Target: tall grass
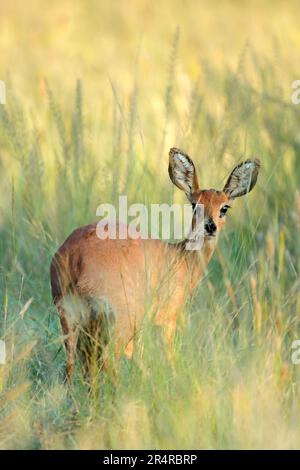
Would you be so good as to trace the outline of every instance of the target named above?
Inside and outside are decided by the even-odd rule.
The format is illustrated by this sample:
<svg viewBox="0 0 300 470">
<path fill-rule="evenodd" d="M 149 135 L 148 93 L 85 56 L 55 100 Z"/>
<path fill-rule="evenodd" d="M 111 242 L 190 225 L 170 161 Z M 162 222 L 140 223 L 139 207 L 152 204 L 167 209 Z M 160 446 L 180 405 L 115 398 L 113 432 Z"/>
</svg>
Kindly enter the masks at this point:
<svg viewBox="0 0 300 470">
<path fill-rule="evenodd" d="M 290 57 L 283 54 L 292 39 L 281 36 L 271 20 L 283 18 L 290 27 L 291 37 L 295 27 L 293 9 L 286 11 L 280 2 L 275 10 L 270 1 L 262 7 L 249 5 L 249 18 L 258 24 L 257 34 L 245 40 L 243 27 L 249 34 L 256 28 L 245 25 L 246 8 L 236 3 L 220 2 L 216 11 L 205 3 L 187 2 L 186 9 L 180 1 L 163 3 L 161 15 L 170 11 L 174 23 L 164 32 L 163 20 L 155 17 L 156 7 L 148 14 L 155 19 L 154 28 L 141 39 L 132 40 L 129 33 L 149 6 L 147 2 L 132 2 L 128 11 L 90 2 L 90 13 L 81 19 L 84 2 L 73 4 L 67 1 L 49 6 L 52 17 L 41 16 L 46 28 L 45 38 L 36 23 L 28 41 L 33 50 L 28 56 L 28 65 L 22 59 L 14 64 L 6 77 L 8 93 L 7 104 L 0 107 L 0 337 L 6 341 L 8 361 L 0 370 L 0 448 L 299 448 L 299 368 L 291 363 L 291 343 L 299 336 L 300 302 L 299 289 L 300 229 L 299 110 L 289 102 L 290 83 L 296 78 L 294 67 L 295 48 L 291 47 Z M 127 194 L 130 202 L 160 203 L 184 199 L 167 179 L 167 151 L 173 145 L 184 148 L 196 160 L 201 186 L 221 188 L 228 173 L 236 162 L 252 155 L 262 160 L 262 172 L 254 192 L 235 203 L 208 271 L 186 308 L 185 321 L 178 330 L 174 347 L 174 368 L 169 367 L 158 330 L 150 325 L 141 334 L 133 361 L 122 360 L 115 386 L 107 375 L 99 376 L 97 392 L 91 394 L 78 367 L 74 385 L 68 389 L 61 383 L 65 359 L 57 313 L 51 301 L 49 285 L 49 263 L 54 252 L 73 228 L 94 221 L 97 206 L 103 202 L 116 202 L 119 194 Z M 5 33 L 0 50 L 11 50 L 15 60 L 20 56 L 15 43 L 25 32 L 16 28 L 23 17 L 28 32 L 30 23 L 24 9 L 5 6 Z M 69 53 L 68 34 L 72 36 L 74 52 L 86 51 L 86 61 Z M 79 28 L 77 39 L 68 29 L 74 17 Z M 220 21 L 225 14 L 238 40 L 233 42 L 234 34 Z M 54 43 L 58 56 L 46 60 L 41 51 L 52 53 Z M 266 38 L 262 35 L 264 19 L 268 17 Z M 103 27 L 103 35 L 99 36 L 96 16 Z M 32 0 L 29 10 L 35 19 L 35 4 Z M 200 21 L 196 28 L 191 28 L 193 17 Z M 91 44 L 91 30 L 99 40 Z M 61 46 L 67 60 L 65 73 Z M 149 65 L 142 54 L 150 54 Z M 202 46 L 206 36 L 208 51 Z M 110 32 L 112 16 L 116 23 Z M 133 69 L 131 57 L 136 49 Z"/>
</svg>

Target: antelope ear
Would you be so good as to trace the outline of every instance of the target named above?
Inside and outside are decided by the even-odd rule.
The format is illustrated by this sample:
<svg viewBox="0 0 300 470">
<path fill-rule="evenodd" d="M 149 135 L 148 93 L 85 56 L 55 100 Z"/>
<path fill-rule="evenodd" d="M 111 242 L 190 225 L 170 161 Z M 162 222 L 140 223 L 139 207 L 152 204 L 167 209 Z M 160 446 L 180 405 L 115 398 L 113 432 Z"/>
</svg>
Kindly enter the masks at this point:
<svg viewBox="0 0 300 470">
<path fill-rule="evenodd" d="M 180 150 L 176 148 L 171 148 L 169 152 L 169 166 L 168 170 L 169 174 L 171 180 L 177 187 L 185 192 L 188 199 L 191 200 L 192 193 L 198 189 L 199 189 L 198 183 L 197 176 L 194 164 L 190 157 L 186 154 Z"/>
<path fill-rule="evenodd" d="M 260 161 L 257 159 L 253 160 L 247 160 L 238 165 L 234 168 L 227 181 L 225 185 L 223 190 L 227 195 L 229 199 L 233 199 L 244 195 L 250 192 L 256 184 L 259 171 L 260 167 Z"/>
</svg>

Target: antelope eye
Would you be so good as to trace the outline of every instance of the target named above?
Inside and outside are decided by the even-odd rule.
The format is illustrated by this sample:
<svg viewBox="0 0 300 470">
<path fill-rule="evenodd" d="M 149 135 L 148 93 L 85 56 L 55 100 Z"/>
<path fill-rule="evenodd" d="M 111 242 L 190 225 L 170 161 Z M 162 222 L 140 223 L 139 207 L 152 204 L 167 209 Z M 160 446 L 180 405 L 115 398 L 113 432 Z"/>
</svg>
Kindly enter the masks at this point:
<svg viewBox="0 0 300 470">
<path fill-rule="evenodd" d="M 222 207 L 220 211 L 220 218 L 224 217 L 225 216 L 227 212 L 230 207 L 231 206 L 226 205 Z"/>
</svg>

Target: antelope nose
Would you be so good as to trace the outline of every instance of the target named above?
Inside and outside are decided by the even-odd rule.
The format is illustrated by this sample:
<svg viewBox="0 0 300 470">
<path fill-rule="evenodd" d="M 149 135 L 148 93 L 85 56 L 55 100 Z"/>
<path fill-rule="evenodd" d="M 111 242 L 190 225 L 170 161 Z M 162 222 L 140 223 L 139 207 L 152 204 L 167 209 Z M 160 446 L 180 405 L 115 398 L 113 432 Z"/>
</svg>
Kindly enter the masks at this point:
<svg viewBox="0 0 300 470">
<path fill-rule="evenodd" d="M 217 229 L 217 228 L 214 222 L 212 221 L 214 220 L 208 220 L 208 221 L 205 225 L 205 229 L 208 233 L 213 234 Z"/>
</svg>

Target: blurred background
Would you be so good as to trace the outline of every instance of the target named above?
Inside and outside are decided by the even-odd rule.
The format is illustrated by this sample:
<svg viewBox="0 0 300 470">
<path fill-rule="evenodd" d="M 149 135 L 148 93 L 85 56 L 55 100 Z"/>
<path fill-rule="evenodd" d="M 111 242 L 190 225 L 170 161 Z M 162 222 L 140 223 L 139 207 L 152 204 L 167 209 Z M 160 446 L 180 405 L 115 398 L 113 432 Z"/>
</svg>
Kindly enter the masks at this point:
<svg viewBox="0 0 300 470">
<path fill-rule="evenodd" d="M 291 104 L 292 82 L 300 78 L 298 3 L 291 1 L 219 1 L 167 0 L 152 2 L 146 0 L 112 1 L 0 1 L 0 79 L 6 83 L 6 105 L 0 105 L 0 336 L 7 344 L 7 364 L 0 367 L 0 448 L 299 448 L 299 370 L 291 361 L 293 339 L 299 338 L 300 200 L 300 157 L 299 106 Z M 143 331 L 133 362 L 122 361 L 116 389 L 106 376 L 98 376 L 99 389 L 91 395 L 79 369 L 74 386 L 69 391 L 61 384 L 65 358 L 58 318 L 50 296 L 48 267 L 53 253 L 75 227 L 93 222 L 98 204 L 117 201 L 119 194 L 127 194 L 130 202 L 185 202 L 184 195 L 172 187 L 167 172 L 169 147 L 182 147 L 196 162 L 201 187 L 222 188 L 230 169 L 244 158 L 257 157 L 263 162 L 258 184 L 251 195 L 236 202 L 222 234 L 218 250 L 188 309 L 176 336 L 174 369 L 169 368 L 158 332 L 149 325 Z"/>
</svg>

